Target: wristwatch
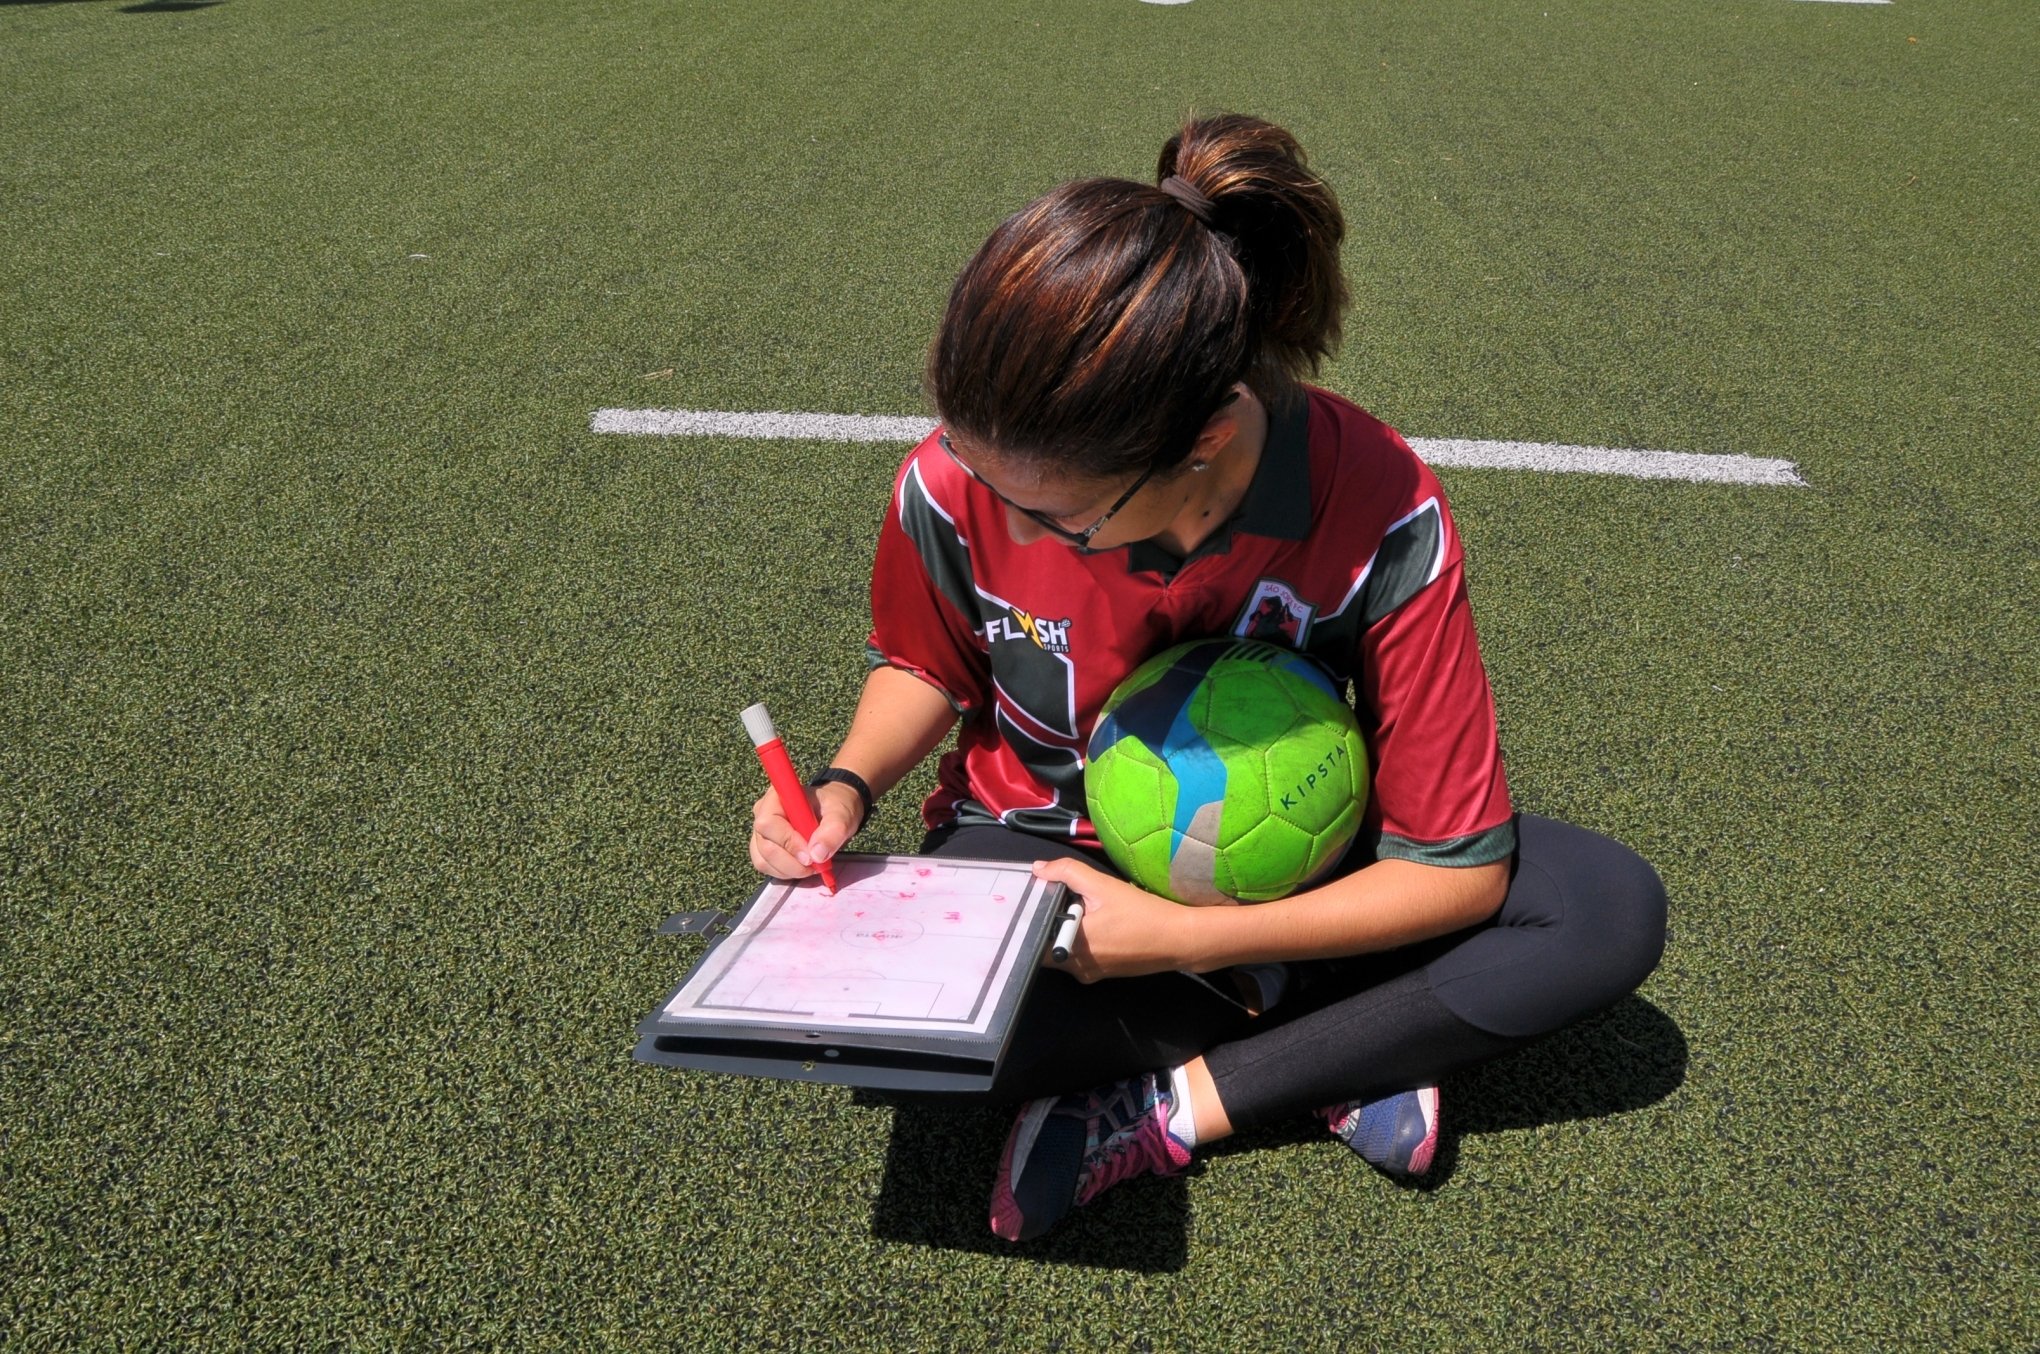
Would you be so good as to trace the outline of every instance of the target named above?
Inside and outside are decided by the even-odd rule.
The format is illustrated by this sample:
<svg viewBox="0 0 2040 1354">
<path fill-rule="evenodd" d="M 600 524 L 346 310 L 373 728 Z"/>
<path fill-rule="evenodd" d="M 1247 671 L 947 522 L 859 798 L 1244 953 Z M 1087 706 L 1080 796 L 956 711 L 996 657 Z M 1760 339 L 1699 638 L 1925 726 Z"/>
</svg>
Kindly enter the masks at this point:
<svg viewBox="0 0 2040 1354">
<path fill-rule="evenodd" d="M 875 806 L 875 798 L 868 783 L 859 774 L 844 768 L 832 766 L 813 776 L 808 782 L 809 788 L 818 788 L 824 784 L 839 783 L 851 787 L 859 797 L 862 809 L 862 815 L 852 835 L 868 821 Z"/>
</svg>

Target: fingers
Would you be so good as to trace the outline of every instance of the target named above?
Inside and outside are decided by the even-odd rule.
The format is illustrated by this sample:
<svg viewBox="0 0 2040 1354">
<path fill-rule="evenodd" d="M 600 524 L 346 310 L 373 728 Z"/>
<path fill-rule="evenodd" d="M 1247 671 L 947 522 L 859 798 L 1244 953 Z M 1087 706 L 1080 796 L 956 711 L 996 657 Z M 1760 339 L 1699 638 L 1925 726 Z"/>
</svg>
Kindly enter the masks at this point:
<svg viewBox="0 0 2040 1354">
<path fill-rule="evenodd" d="M 1081 983 L 1088 985 L 1105 976 L 1097 964 L 1089 949 L 1080 936 L 1076 944 L 1071 947 L 1067 960 L 1057 961 L 1051 951 L 1045 952 L 1041 961 L 1042 965 L 1067 973 Z"/>
<path fill-rule="evenodd" d="M 777 823 L 778 833 L 769 825 L 755 824 L 749 841 L 749 855 L 754 868 L 771 877 L 784 880 L 799 880 L 817 873 L 811 865 L 800 860 L 799 854 L 803 848 L 789 826 L 781 819 Z"/>
<path fill-rule="evenodd" d="M 1064 857 L 1035 862 L 1031 870 L 1036 878 L 1046 883 L 1060 883 L 1076 895 L 1087 900 L 1086 907 L 1091 908 L 1101 888 L 1120 882 L 1114 876 L 1080 859 Z M 1107 976 L 1095 957 L 1080 921 L 1066 961 L 1056 962 L 1051 951 L 1044 959 L 1045 963 L 1062 971 L 1084 984 L 1094 983 Z"/>
<path fill-rule="evenodd" d="M 1067 858 L 1034 863 L 1034 878 L 1050 884 L 1061 884 L 1084 901 L 1082 915 L 1068 960 L 1057 967 L 1086 983 L 1113 977 L 1133 976 L 1184 966 L 1182 956 L 1191 953 L 1185 921 L 1191 911 L 1085 860 Z"/>
<path fill-rule="evenodd" d="M 862 804 L 855 791 L 846 786 L 824 786 L 821 791 L 807 790 L 810 806 L 817 818 L 817 830 L 805 840 L 786 817 L 775 790 L 768 790 L 754 803 L 754 818 L 749 855 L 754 868 L 772 877 L 791 881 L 815 875 L 821 862 L 831 859 L 861 826 Z"/>
<path fill-rule="evenodd" d="M 810 848 L 786 818 L 775 791 L 768 790 L 754 805 L 754 817 L 748 852 L 754 868 L 771 877 L 786 880 L 804 879 L 816 873 Z"/>
</svg>

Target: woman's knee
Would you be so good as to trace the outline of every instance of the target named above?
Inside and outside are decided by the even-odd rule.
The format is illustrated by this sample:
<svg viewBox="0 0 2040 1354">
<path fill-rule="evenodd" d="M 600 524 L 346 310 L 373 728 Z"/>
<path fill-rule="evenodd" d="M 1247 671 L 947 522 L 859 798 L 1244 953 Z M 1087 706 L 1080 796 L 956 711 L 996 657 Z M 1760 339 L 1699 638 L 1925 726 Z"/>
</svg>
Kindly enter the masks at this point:
<svg viewBox="0 0 2040 1354">
<path fill-rule="evenodd" d="M 1669 903 L 1661 877 L 1645 858 L 1619 842 L 1571 825 L 1524 815 L 1519 822 L 1519 869 L 1531 864 L 1544 873 L 1560 893 L 1563 924 L 1613 1000 L 1640 986 L 1663 957 Z"/>
<path fill-rule="evenodd" d="M 1627 862 L 1608 884 L 1609 909 L 1620 914 L 1620 923 L 1610 927 L 1610 960 L 1620 971 L 1615 977 L 1627 991 L 1633 991 L 1653 972 L 1661 960 L 1666 941 L 1668 914 L 1668 895 L 1658 872 L 1642 857 L 1624 847 Z"/>
</svg>

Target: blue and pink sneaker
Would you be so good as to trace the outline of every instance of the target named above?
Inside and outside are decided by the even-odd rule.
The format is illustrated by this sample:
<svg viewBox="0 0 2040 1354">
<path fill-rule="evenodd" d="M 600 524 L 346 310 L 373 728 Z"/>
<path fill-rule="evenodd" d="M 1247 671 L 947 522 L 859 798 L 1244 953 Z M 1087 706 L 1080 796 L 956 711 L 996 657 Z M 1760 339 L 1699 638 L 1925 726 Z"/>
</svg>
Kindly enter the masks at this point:
<svg viewBox="0 0 2040 1354">
<path fill-rule="evenodd" d="M 1348 1102 L 1318 1111 L 1333 1133 L 1366 1161 L 1389 1174 L 1402 1177 L 1420 1176 L 1428 1172 L 1433 1162 L 1438 1138 L 1439 1094 L 1437 1087 L 1424 1087 L 1363 1103 Z"/>
<path fill-rule="evenodd" d="M 1167 1125 L 1172 1103 L 1168 1075 L 1147 1074 L 1082 1093 L 1034 1100 L 1021 1109 L 1005 1145 L 989 1210 L 992 1232 L 1013 1242 L 1032 1239 L 1048 1230 L 1073 1207 L 1083 1205 L 1114 1184 L 1140 1174 L 1176 1175 L 1191 1162 L 1191 1148 L 1169 1134 Z"/>
</svg>

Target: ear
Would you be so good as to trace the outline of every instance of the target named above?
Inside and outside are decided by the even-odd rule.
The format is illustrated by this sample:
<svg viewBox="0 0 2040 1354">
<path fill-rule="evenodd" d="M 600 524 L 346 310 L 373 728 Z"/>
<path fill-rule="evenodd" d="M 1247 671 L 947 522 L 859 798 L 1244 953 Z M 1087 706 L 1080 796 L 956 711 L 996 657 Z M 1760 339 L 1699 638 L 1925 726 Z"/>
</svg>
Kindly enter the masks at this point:
<svg viewBox="0 0 2040 1354">
<path fill-rule="evenodd" d="M 1243 384 L 1235 387 L 1225 404 L 1210 416 L 1195 440 L 1187 462 L 1197 469 L 1209 463 L 1227 448 L 1241 433 L 1244 406 L 1254 398 Z"/>
</svg>

